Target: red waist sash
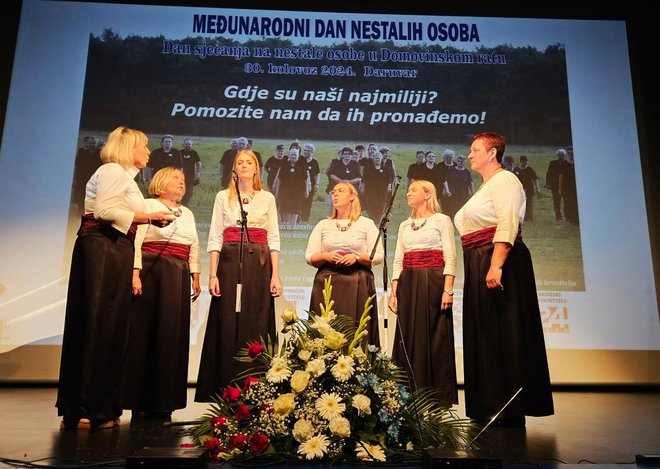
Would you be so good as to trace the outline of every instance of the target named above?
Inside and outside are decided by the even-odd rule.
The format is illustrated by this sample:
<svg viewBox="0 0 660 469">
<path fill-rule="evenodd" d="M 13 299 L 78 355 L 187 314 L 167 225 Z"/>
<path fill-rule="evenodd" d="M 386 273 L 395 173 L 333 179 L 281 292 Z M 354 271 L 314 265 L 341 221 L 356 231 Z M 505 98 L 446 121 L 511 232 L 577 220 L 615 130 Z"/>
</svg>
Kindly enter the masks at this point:
<svg viewBox="0 0 660 469">
<path fill-rule="evenodd" d="M 497 227 L 493 226 L 461 236 L 461 241 L 463 250 L 467 250 L 480 247 L 485 246 L 493 242 L 495 232 Z M 522 241 L 522 234 L 521 227 L 520 224 L 515 241 Z"/>
<path fill-rule="evenodd" d="M 186 261 L 189 259 L 190 251 L 190 245 L 186 245 L 178 243 L 174 243 L 166 241 L 152 241 L 150 242 L 146 242 L 142 244 L 142 251 L 144 252 L 171 257 L 175 257 Z"/>
<path fill-rule="evenodd" d="M 267 244 L 267 230 L 260 228 L 247 228 L 250 236 L 250 240 L 252 243 L 263 244 Z M 228 242 L 228 243 L 240 241 L 240 231 L 241 231 L 239 227 L 231 227 L 225 229 L 223 234 L 224 238 L 224 242 Z M 244 242 L 247 242 L 247 235 L 244 235 Z"/>
<path fill-rule="evenodd" d="M 97 228 L 103 227 L 105 225 L 99 220 L 95 219 L 92 213 L 87 213 L 82 216 L 81 229 L 82 230 Z M 132 223 L 127 233 L 125 234 L 117 230 L 120 234 L 132 241 L 134 241 L 137 228 L 137 223 Z M 107 226 L 111 226 L 110 224 L 106 224 Z"/>
<path fill-rule="evenodd" d="M 437 267 L 445 267 L 443 252 L 438 250 L 421 250 L 419 251 L 412 251 L 404 253 L 403 264 L 404 269 L 413 269 Z"/>
</svg>

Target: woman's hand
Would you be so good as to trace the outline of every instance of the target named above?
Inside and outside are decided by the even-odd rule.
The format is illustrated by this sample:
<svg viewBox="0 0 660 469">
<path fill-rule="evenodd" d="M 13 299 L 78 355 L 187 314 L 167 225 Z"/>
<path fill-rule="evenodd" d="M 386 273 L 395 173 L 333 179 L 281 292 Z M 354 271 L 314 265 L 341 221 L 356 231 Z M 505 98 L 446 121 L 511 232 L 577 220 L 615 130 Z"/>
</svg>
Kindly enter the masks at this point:
<svg viewBox="0 0 660 469">
<path fill-rule="evenodd" d="M 271 278 L 270 285 L 270 290 L 271 296 L 275 297 L 279 297 L 282 293 L 282 285 L 279 276 L 275 275 Z"/>
<path fill-rule="evenodd" d="M 342 256 L 339 253 L 335 252 L 326 252 L 324 253 L 323 254 L 323 259 L 327 262 L 333 264 L 337 264 Z"/>
<path fill-rule="evenodd" d="M 388 306 L 391 311 L 396 314 L 397 314 L 398 308 L 398 304 L 396 294 L 395 295 L 394 293 L 389 295 L 388 302 Z"/>
<path fill-rule="evenodd" d="M 138 269 L 134 269 L 133 271 L 132 282 L 132 291 L 133 295 L 138 296 L 142 294 L 142 285 L 140 277 L 140 270 Z"/>
<path fill-rule="evenodd" d="M 192 302 L 195 302 L 198 298 L 201 293 L 200 281 L 199 278 L 199 273 L 193 273 L 192 276 L 192 285 L 193 291 Z"/>
<path fill-rule="evenodd" d="M 176 216 L 172 213 L 168 211 L 159 211 L 157 212 L 153 212 L 148 215 L 149 221 L 152 225 L 160 227 L 165 227 L 175 220 Z"/>
<path fill-rule="evenodd" d="M 348 253 L 346 254 L 337 254 L 338 258 L 336 262 L 334 262 L 338 265 L 347 266 L 352 266 L 359 262 L 358 261 L 356 253 Z"/>
<path fill-rule="evenodd" d="M 489 289 L 498 289 L 503 290 L 503 286 L 501 282 L 502 274 L 502 269 L 491 266 L 486 276 L 486 284 Z"/>
<path fill-rule="evenodd" d="M 216 297 L 221 296 L 221 294 L 219 280 L 217 277 L 218 276 L 214 276 L 209 278 L 208 290 L 211 295 Z"/>
<path fill-rule="evenodd" d="M 441 302 L 441 310 L 446 310 L 452 308 L 453 304 L 453 296 L 452 296 L 445 292 L 443 292 Z"/>
</svg>

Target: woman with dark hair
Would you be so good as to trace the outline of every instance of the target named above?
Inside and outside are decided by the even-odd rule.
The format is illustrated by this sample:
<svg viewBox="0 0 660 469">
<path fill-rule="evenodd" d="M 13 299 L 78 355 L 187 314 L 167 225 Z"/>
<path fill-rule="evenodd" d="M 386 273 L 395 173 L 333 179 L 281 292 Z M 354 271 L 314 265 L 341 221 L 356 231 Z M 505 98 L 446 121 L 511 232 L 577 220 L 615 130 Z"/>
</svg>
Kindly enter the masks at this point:
<svg viewBox="0 0 660 469">
<path fill-rule="evenodd" d="M 390 198 L 392 189 L 392 181 L 394 177 L 392 170 L 383 163 L 383 158 L 381 153 L 377 151 L 373 155 L 373 159 L 365 164 L 363 176 L 362 180 L 364 189 L 363 197 L 365 209 L 373 220 L 379 221 Z"/>
<path fill-rule="evenodd" d="M 186 191 L 185 175 L 179 168 L 167 167 L 155 172 L 147 190 L 153 197 L 144 202 L 149 209 L 168 208 L 177 218 L 165 228 L 146 225 L 138 227 L 135 244 L 136 249 L 133 273 L 133 289 L 134 299 L 129 342 L 129 360 L 126 366 L 126 376 L 124 408 L 133 410 L 133 417 L 169 418 L 173 410 L 186 408 L 191 306 L 191 285 L 193 293 L 192 302 L 201 294 L 198 237 L 193 213 L 180 203 Z"/>
<path fill-rule="evenodd" d="M 352 184 L 345 182 L 338 182 L 330 193 L 333 208 L 331 216 L 318 222 L 310 235 L 305 255 L 306 261 L 318 269 L 314 279 L 311 296 L 310 309 L 316 313 L 320 313 L 319 305 L 323 303 L 323 291 L 326 278 L 332 277 L 334 311 L 338 314 L 343 314 L 356 320 L 360 319 L 367 299 L 376 293 L 374 277 L 371 267 L 383 261 L 383 248 L 380 240 L 373 261 L 369 257 L 379 235 L 378 229 L 371 219 L 361 216 L 361 208 L 357 190 Z M 379 345 L 378 314 L 374 298 L 370 318 L 368 342 Z"/>
<path fill-rule="evenodd" d="M 472 169 L 482 176 L 483 183 L 455 216 L 455 225 L 460 234 L 464 253 L 463 336 L 466 413 L 472 419 L 483 421 L 491 419 L 521 389 L 521 393 L 506 408 L 497 423 L 506 426 L 525 426 L 525 416 L 542 416 L 554 414 L 553 401 L 535 280 L 530 252 L 522 239 L 521 227 L 525 211 L 525 192 L 516 175 L 503 169 L 501 163 L 505 148 L 504 137 L 491 133 L 475 135 L 468 158 Z"/>
<path fill-rule="evenodd" d="M 111 428 L 119 423 L 122 412 L 121 381 L 128 344 L 129 325 L 131 310 L 131 282 L 134 253 L 134 239 L 137 224 L 154 223 L 165 226 L 176 218 L 168 209 L 145 213 L 145 201 L 134 179 L 141 168 L 145 167 L 149 159 L 148 139 L 143 132 L 119 126 L 109 136 L 100 154 L 103 163 L 87 182 L 85 193 L 85 211 L 74 247 L 69 280 L 57 401 L 58 415 L 62 416 L 61 429 L 88 428 Z"/>
<path fill-rule="evenodd" d="M 261 189 L 259 164 L 254 153 L 248 150 L 238 152 L 233 164 L 236 180 L 226 189 L 219 192 L 215 199 L 208 239 L 208 251 L 210 255 L 209 291 L 212 296 L 200 363 L 195 402 L 211 402 L 213 396 L 221 392 L 244 367 L 234 360 L 237 352 L 251 341 L 275 337 L 274 297 L 281 295 L 282 291 L 278 265 L 280 241 L 277 211 L 273 194 Z M 240 212 L 239 197 L 247 217 L 247 226 L 250 237 L 250 246 L 244 236 L 242 272 L 240 270 Z M 240 289 L 240 313 L 237 307 L 237 293 Z M 237 290 L 239 272 L 241 280 L 241 288 Z"/>
<path fill-rule="evenodd" d="M 458 403 L 452 308 L 453 302 L 453 287 L 456 268 L 455 243 L 453 226 L 450 218 L 440 212 L 434 185 L 428 181 L 415 179 L 407 190 L 407 199 L 411 212 L 410 218 L 403 221 L 399 227 L 393 267 L 391 294 L 389 298 L 389 308 L 397 314 L 398 321 L 393 348 L 393 361 L 406 369 L 409 375 L 413 389 L 432 388 L 436 398 L 443 404 L 449 406 Z"/>
<path fill-rule="evenodd" d="M 299 152 L 298 148 L 290 148 L 287 160 L 281 163 L 276 179 L 278 182 L 279 205 L 282 221 L 288 228 L 295 228 L 299 220 L 305 204 L 305 200 L 309 195 L 307 188 L 308 176 L 306 164 L 300 160 Z"/>
</svg>

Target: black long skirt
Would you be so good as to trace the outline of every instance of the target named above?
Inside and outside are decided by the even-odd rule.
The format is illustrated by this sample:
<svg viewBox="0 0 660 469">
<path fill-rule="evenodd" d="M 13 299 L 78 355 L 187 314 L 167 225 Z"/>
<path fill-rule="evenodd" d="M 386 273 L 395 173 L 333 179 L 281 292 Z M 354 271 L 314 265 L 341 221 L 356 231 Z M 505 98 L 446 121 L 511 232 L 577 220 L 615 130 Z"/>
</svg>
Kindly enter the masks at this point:
<svg viewBox="0 0 660 469">
<path fill-rule="evenodd" d="M 154 412 L 168 412 L 186 407 L 190 327 L 190 301 L 191 283 L 188 261 L 170 256 L 143 253 L 143 265 L 141 276 L 143 294 L 134 298 L 130 323 L 130 335 L 124 387 L 124 408 L 137 411 Z"/>
<path fill-rule="evenodd" d="M 444 288 L 443 267 L 432 268 L 404 269 L 399 276 L 397 290 L 398 318 L 393 350 L 393 361 L 408 372 L 412 389 L 429 388 L 435 392 L 435 397 L 443 404 L 449 406 L 458 402 L 452 309 L 442 310 L 441 305 Z"/>
<path fill-rule="evenodd" d="M 323 304 L 323 292 L 326 278 L 331 277 L 332 293 L 332 298 L 335 302 L 333 307 L 334 313 L 346 315 L 357 322 L 361 318 L 367 299 L 376 293 L 374 277 L 372 270 L 360 265 L 346 267 L 324 266 L 319 269 L 315 276 L 311 294 L 310 311 L 320 314 L 321 310 L 319 304 Z M 370 312 L 370 320 L 367 327 L 368 333 L 367 339 L 368 344 L 380 345 L 379 334 L 377 304 L 377 299 L 373 298 L 372 303 L 373 307 Z"/>
<path fill-rule="evenodd" d="M 502 283 L 504 290 L 488 290 L 485 280 L 489 268 L 493 249 L 493 244 L 464 251 L 465 280 L 463 306 L 463 337 L 466 411 L 467 416 L 474 419 L 488 419 L 494 416 L 522 386 L 522 391 L 499 417 L 541 416 L 554 414 L 553 402 L 542 326 L 531 256 L 525 244 L 518 240 L 510 251 L 503 268 Z"/>
<path fill-rule="evenodd" d="M 133 257 L 134 253 L 133 242 L 109 225 L 80 230 L 74 246 L 68 290 L 57 401 L 58 415 L 73 419 L 84 418 L 103 420 L 115 419 L 122 414 L 121 395 L 121 384 L 122 372 L 128 344 L 129 320 L 131 310 Z"/>
<path fill-rule="evenodd" d="M 250 255 L 246 246 L 244 246 L 241 305 L 241 311 L 236 313 L 236 290 L 239 259 L 239 243 L 223 243 L 218 271 L 221 296 L 212 298 L 206 327 L 195 396 L 196 402 L 211 402 L 213 394 L 222 394 L 225 387 L 232 382 L 236 375 L 252 366 L 233 360 L 239 350 L 245 347 L 251 342 L 269 336 L 272 340 L 276 340 L 276 332 L 274 310 L 274 300 L 270 293 L 270 281 L 272 274 L 270 250 L 267 244 L 252 244 L 254 253 Z"/>
</svg>

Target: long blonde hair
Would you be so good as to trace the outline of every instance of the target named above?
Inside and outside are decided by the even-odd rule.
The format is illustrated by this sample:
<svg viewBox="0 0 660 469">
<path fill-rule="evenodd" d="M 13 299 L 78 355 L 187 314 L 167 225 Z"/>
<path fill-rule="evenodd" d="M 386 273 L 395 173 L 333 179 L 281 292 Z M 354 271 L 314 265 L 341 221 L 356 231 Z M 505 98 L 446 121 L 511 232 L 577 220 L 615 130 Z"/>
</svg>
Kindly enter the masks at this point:
<svg viewBox="0 0 660 469">
<path fill-rule="evenodd" d="M 441 211 L 440 205 L 437 199 L 437 195 L 435 186 L 431 182 L 426 180 L 416 179 L 409 185 L 417 184 L 421 187 L 424 192 L 430 194 L 430 197 L 426 200 L 426 204 L 427 208 L 431 214 L 440 213 Z M 416 209 L 411 209 L 410 217 L 414 217 L 416 213 Z"/>
<path fill-rule="evenodd" d="M 101 150 L 100 155 L 101 160 L 105 163 L 112 162 L 117 163 L 126 168 L 134 167 L 134 150 L 139 144 L 147 145 L 148 141 L 147 137 L 143 132 L 123 126 L 120 126 L 111 132 L 108 137 L 105 144 Z"/>
<path fill-rule="evenodd" d="M 351 203 L 349 214 L 349 220 L 354 221 L 358 219 L 361 215 L 361 206 L 357 190 L 353 184 L 346 182 L 338 182 L 333 188 L 334 191 L 339 187 L 345 187 L 354 197 Z M 328 217 L 328 219 L 336 219 L 338 215 L 336 210 L 333 206 L 332 212 Z"/>
<path fill-rule="evenodd" d="M 240 156 L 245 155 L 251 158 L 254 163 L 255 167 L 255 173 L 252 178 L 252 186 L 253 190 L 258 191 L 262 190 L 261 182 L 260 177 L 260 168 L 258 160 L 256 156 L 253 151 L 244 149 L 238 152 L 234 159 L 232 166 L 232 170 L 235 170 L 237 160 Z M 229 192 L 228 200 L 231 205 L 234 201 L 238 201 L 238 196 L 235 185 L 232 180 L 228 186 Z"/>
</svg>

